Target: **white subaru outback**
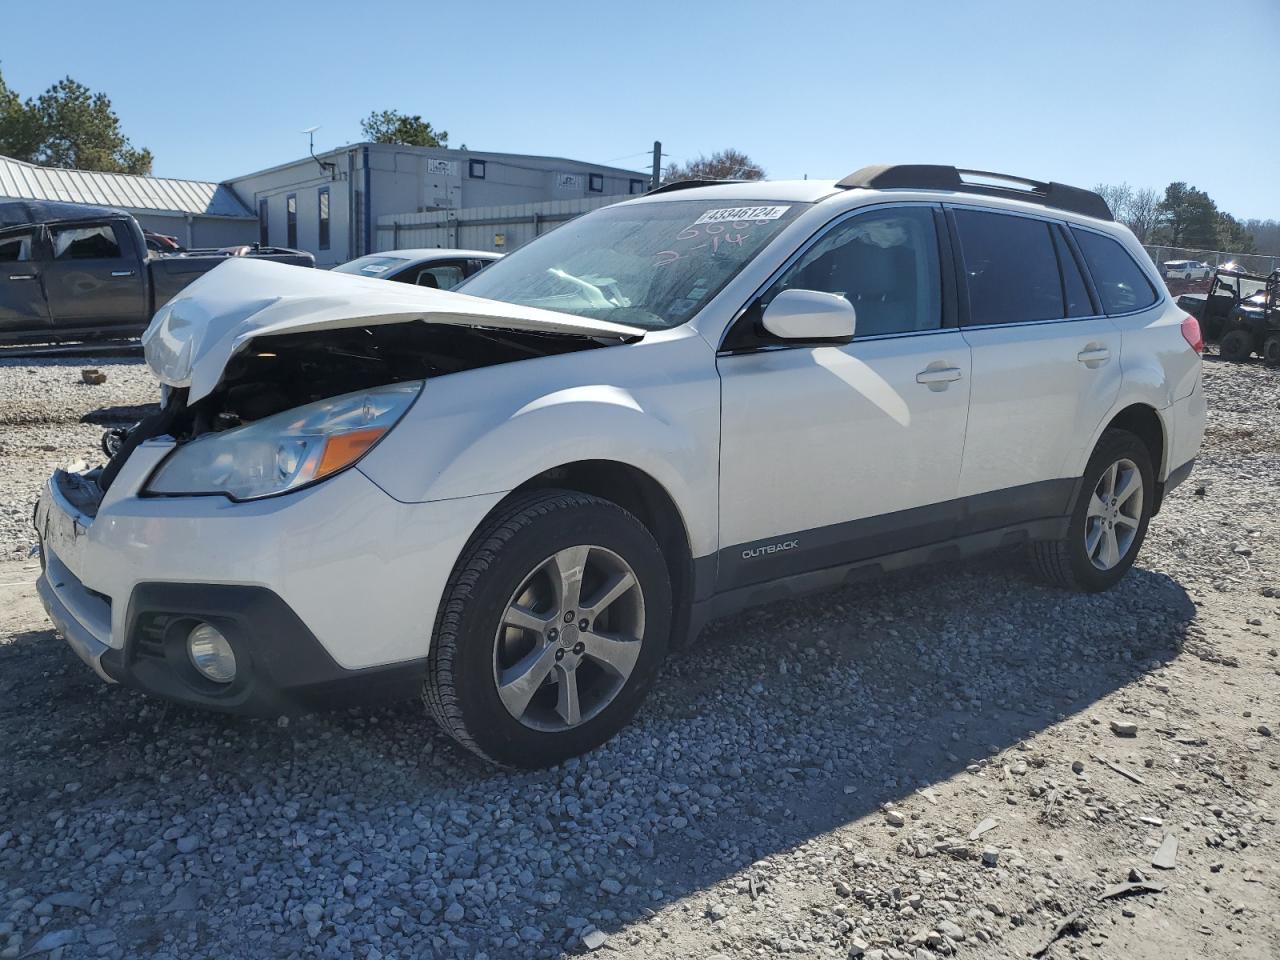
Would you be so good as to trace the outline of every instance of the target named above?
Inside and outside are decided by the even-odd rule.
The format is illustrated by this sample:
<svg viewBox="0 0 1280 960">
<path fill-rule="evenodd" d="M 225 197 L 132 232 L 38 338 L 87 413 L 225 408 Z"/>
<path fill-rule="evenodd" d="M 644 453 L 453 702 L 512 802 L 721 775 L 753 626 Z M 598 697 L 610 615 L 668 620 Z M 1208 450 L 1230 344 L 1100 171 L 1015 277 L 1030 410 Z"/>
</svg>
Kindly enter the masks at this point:
<svg viewBox="0 0 1280 960">
<path fill-rule="evenodd" d="M 145 357 L 161 384 L 162 408 L 131 431 L 105 467 L 51 477 L 34 513 L 44 561 L 38 590 L 58 631 L 104 679 L 207 708 L 263 714 L 350 697 L 384 698 L 420 690 L 432 715 L 459 743 L 492 760 L 525 767 L 550 764 L 600 745 L 633 716 L 670 646 L 688 641 L 705 621 L 755 603 L 846 583 L 862 574 L 1022 543 L 1050 583 L 1089 592 L 1110 588 L 1128 571 L 1165 494 L 1190 473 L 1206 421 L 1197 322 L 1177 309 L 1144 251 L 1095 194 L 1065 186 L 929 166 L 867 167 L 839 181 L 676 184 L 579 218 L 499 261 L 452 293 L 245 259 L 228 260 L 159 311 L 145 335 Z"/>
</svg>

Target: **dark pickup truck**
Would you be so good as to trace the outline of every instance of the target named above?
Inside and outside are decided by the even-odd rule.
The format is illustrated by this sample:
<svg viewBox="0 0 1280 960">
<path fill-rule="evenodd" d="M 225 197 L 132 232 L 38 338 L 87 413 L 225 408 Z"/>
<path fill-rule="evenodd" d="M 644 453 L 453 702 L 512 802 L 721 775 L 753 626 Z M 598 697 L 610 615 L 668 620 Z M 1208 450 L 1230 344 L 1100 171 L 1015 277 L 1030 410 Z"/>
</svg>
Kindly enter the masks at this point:
<svg viewBox="0 0 1280 960">
<path fill-rule="evenodd" d="M 16 201 L 0 203 L 0 342 L 54 341 L 137 336 L 146 327 L 155 311 L 191 282 L 233 256 L 251 256 L 313 268 L 315 258 L 307 252 L 282 248 L 249 247 L 158 253 L 149 250 L 142 228 L 131 215 L 121 210 L 50 202 Z"/>
</svg>

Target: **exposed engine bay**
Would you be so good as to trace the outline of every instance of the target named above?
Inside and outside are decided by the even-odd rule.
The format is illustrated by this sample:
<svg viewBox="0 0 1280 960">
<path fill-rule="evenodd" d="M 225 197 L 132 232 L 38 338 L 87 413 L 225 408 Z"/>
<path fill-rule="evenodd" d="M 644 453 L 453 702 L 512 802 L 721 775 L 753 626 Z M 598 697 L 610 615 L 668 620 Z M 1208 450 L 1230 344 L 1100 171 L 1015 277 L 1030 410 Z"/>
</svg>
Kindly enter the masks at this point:
<svg viewBox="0 0 1280 960">
<path fill-rule="evenodd" d="M 169 434 L 182 443 L 212 432 L 227 430 L 315 401 L 373 387 L 408 381 L 424 380 L 494 365 L 612 345 L 618 340 L 577 334 L 547 333 L 416 322 L 332 329 L 266 336 L 253 340 L 233 356 L 215 390 L 188 406 L 185 388 L 165 388 L 162 408 L 127 431 L 107 431 L 102 444 L 110 459 L 96 480 L 103 491 L 107 489 L 135 446 L 152 437 Z"/>
</svg>

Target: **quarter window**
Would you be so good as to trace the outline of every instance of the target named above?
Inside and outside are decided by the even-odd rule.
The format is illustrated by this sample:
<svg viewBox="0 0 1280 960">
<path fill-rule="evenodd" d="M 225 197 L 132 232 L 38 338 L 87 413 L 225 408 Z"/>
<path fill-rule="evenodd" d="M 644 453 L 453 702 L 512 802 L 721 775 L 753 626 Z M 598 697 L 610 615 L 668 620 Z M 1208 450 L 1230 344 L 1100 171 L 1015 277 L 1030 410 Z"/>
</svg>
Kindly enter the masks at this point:
<svg viewBox="0 0 1280 960">
<path fill-rule="evenodd" d="M 98 226 L 57 228 L 52 229 L 54 257 L 59 260 L 84 259 L 105 259 L 121 257 L 121 251 L 112 226 L 103 224 Z"/>
<path fill-rule="evenodd" d="M 286 219 L 287 235 L 286 246 L 293 248 L 297 248 L 297 199 L 295 194 L 289 194 L 286 198 Z"/>
<path fill-rule="evenodd" d="M 838 294 L 849 300 L 856 310 L 856 338 L 937 329 L 941 327 L 941 288 L 937 239 L 932 210 L 924 207 L 905 207 L 859 215 L 837 225 L 819 240 L 782 276 L 764 298 L 766 302 L 784 289 L 806 289 Z"/>
<path fill-rule="evenodd" d="M 1120 243 L 1103 235 L 1084 230 L 1073 230 L 1102 303 L 1103 311 L 1109 315 L 1124 313 L 1146 308 L 1157 302 L 1158 294 L 1142 269 Z"/>
<path fill-rule="evenodd" d="M 1063 292 L 1066 300 L 1067 316 L 1071 318 L 1092 316 L 1096 314 L 1079 265 L 1060 228 L 1054 228 L 1052 232 L 1053 240 L 1057 253 L 1062 277 Z"/>
<path fill-rule="evenodd" d="M 960 209 L 954 211 L 969 295 L 969 324 L 980 325 L 1059 319 L 1065 317 L 1063 285 L 1049 223 L 1030 218 Z"/>
</svg>

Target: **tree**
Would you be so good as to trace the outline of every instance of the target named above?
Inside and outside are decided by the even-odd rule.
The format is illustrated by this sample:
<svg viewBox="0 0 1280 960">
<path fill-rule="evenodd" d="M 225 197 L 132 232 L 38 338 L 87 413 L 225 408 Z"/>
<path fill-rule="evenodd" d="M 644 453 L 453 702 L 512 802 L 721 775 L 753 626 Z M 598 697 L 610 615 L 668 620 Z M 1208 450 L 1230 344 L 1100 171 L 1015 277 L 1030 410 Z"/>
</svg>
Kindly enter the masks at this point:
<svg viewBox="0 0 1280 960">
<path fill-rule="evenodd" d="M 1218 212 L 1216 206 L 1206 193 L 1188 185 L 1184 182 L 1175 182 L 1168 185 L 1163 199 L 1159 205 L 1159 229 L 1157 233 L 1160 242 L 1177 247 L 1216 249 L 1218 229 Z"/>
<path fill-rule="evenodd" d="M 1160 218 L 1160 194 L 1152 188 L 1133 188 L 1127 182 L 1118 185 L 1100 184 L 1093 189 L 1106 201 L 1116 220 L 1125 224 L 1135 235 L 1141 244 L 1150 241 Z"/>
<path fill-rule="evenodd" d="M 661 179 L 664 184 L 689 179 L 742 180 L 759 180 L 764 178 L 765 170 L 740 151 L 730 147 L 707 156 L 701 155 L 683 164 L 675 164 L 667 167 Z"/>
<path fill-rule="evenodd" d="M 410 116 L 395 110 L 372 111 L 361 123 L 362 130 L 366 139 L 376 143 L 397 144 L 426 147 L 447 147 L 448 132 L 435 130 L 430 123 L 425 121 L 418 115 Z"/>
<path fill-rule="evenodd" d="M 1216 215 L 1216 245 L 1215 249 L 1243 254 L 1251 254 L 1255 252 L 1255 245 L 1253 235 L 1243 224 L 1230 214 L 1219 210 Z"/>
<path fill-rule="evenodd" d="M 1255 251 L 1260 254 L 1272 256 L 1280 256 L 1280 220 L 1270 219 L 1264 220 L 1255 218 L 1244 221 L 1243 227 L 1249 234 L 1253 241 Z"/>
<path fill-rule="evenodd" d="M 96 93 L 68 76 L 56 83 L 38 97 L 24 101 L 0 79 L 0 153 L 24 161 L 46 165 L 108 172 L 142 174 L 150 173 L 153 157 L 149 150 L 134 148 L 121 131 L 119 120 L 106 94 Z"/>
</svg>

